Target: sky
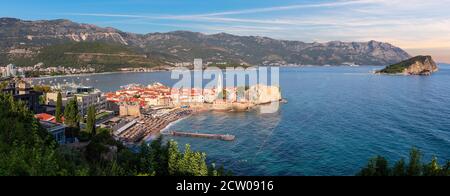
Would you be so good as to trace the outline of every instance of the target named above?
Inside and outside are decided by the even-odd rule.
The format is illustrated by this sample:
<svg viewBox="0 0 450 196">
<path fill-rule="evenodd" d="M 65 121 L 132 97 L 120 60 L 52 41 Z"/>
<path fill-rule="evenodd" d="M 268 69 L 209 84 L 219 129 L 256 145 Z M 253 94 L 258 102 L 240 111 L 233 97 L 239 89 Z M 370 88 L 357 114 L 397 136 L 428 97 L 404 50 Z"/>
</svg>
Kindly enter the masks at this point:
<svg viewBox="0 0 450 196">
<path fill-rule="evenodd" d="M 187 30 L 210 34 L 224 32 L 239 35 L 265 36 L 278 39 L 303 41 L 308 42 L 349 41 L 367 41 L 374 40 L 391 43 L 404 49 L 412 55 L 433 55 L 436 61 L 450 63 L 450 0 L 127 0 L 98 0 L 94 1 L 86 0 L 69 1 L 53 0 L 1 0 L 0 17 L 13 17 L 27 20 L 50 19 L 68 19 L 76 22 L 93 24 L 104 27 L 113 27 L 123 31 L 137 33 L 165 32 L 179 30 Z"/>
</svg>

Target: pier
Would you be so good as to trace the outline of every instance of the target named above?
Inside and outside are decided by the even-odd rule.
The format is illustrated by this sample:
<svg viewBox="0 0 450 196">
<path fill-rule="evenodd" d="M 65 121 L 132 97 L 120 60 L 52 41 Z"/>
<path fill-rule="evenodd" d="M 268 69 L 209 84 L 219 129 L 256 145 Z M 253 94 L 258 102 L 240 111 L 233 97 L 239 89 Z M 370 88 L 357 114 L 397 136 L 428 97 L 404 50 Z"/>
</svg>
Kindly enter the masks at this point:
<svg viewBox="0 0 450 196">
<path fill-rule="evenodd" d="M 169 135 L 183 137 L 189 137 L 200 138 L 213 139 L 227 141 L 233 141 L 235 140 L 235 136 L 226 134 L 227 135 L 221 134 L 212 134 L 198 133 L 194 133 L 175 131 L 171 131 L 166 134 Z"/>
</svg>

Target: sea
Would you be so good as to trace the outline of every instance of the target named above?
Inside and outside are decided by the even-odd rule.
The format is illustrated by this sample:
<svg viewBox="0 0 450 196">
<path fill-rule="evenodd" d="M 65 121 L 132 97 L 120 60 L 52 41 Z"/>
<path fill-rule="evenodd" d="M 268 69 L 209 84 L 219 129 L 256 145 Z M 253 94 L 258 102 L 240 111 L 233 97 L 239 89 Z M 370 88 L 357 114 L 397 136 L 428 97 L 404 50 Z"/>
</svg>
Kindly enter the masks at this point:
<svg viewBox="0 0 450 196">
<path fill-rule="evenodd" d="M 232 142 L 197 138 L 183 138 L 166 136 L 165 140 L 176 140 L 182 150 L 186 144 L 190 144 L 193 150 L 205 152 L 209 162 L 218 166 L 222 165 L 235 175 L 246 176 L 276 176 L 280 175 L 297 176 L 327 176 L 340 175 L 349 176 L 354 175 L 374 156 L 381 155 L 387 158 L 391 164 L 404 157 L 407 161 L 410 150 L 414 147 L 421 150 L 424 161 L 430 161 L 433 156 L 437 157 L 441 164 L 450 159 L 450 65 L 440 65 L 440 71 L 430 76 L 401 76 L 372 74 L 373 70 L 381 69 L 381 66 L 370 66 L 350 67 L 346 66 L 328 67 L 281 67 L 279 76 L 282 95 L 288 102 L 281 105 L 276 113 L 263 114 L 258 109 L 242 113 L 207 112 L 194 115 L 179 121 L 167 129 L 203 133 L 236 135 L 236 139 Z M 133 83 L 148 84 L 155 82 L 172 85 L 178 81 L 171 79 L 171 72 L 155 72 L 153 73 L 116 73 L 80 76 L 71 76 L 37 79 L 33 82 L 43 84 L 74 83 L 92 86 L 106 92 L 118 90 L 122 86 Z"/>
</svg>

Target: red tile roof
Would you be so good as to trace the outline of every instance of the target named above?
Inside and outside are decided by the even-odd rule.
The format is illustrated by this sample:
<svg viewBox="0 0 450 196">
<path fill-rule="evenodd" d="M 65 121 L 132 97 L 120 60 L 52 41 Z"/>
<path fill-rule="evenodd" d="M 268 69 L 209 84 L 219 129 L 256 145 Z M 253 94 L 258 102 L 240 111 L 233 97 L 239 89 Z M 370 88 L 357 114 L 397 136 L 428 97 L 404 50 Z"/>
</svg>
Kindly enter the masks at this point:
<svg viewBox="0 0 450 196">
<path fill-rule="evenodd" d="M 41 114 L 36 114 L 35 117 L 36 118 L 42 121 L 47 121 L 51 122 L 56 123 L 56 119 L 55 116 L 45 113 L 39 113 Z M 61 118 L 62 122 L 64 122 L 64 117 Z"/>
</svg>

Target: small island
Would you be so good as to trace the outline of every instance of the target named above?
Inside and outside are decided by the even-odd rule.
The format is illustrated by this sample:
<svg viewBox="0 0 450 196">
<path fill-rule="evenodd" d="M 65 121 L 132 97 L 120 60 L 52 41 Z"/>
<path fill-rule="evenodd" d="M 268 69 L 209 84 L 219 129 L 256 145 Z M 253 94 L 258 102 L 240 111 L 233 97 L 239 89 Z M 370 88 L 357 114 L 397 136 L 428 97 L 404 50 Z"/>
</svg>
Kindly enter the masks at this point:
<svg viewBox="0 0 450 196">
<path fill-rule="evenodd" d="M 401 62 L 396 64 L 390 65 L 383 69 L 376 72 L 376 73 L 383 74 L 391 74 L 412 75 L 430 75 L 434 72 L 438 72 L 438 68 L 431 56 L 417 56 L 410 59 Z"/>
</svg>

